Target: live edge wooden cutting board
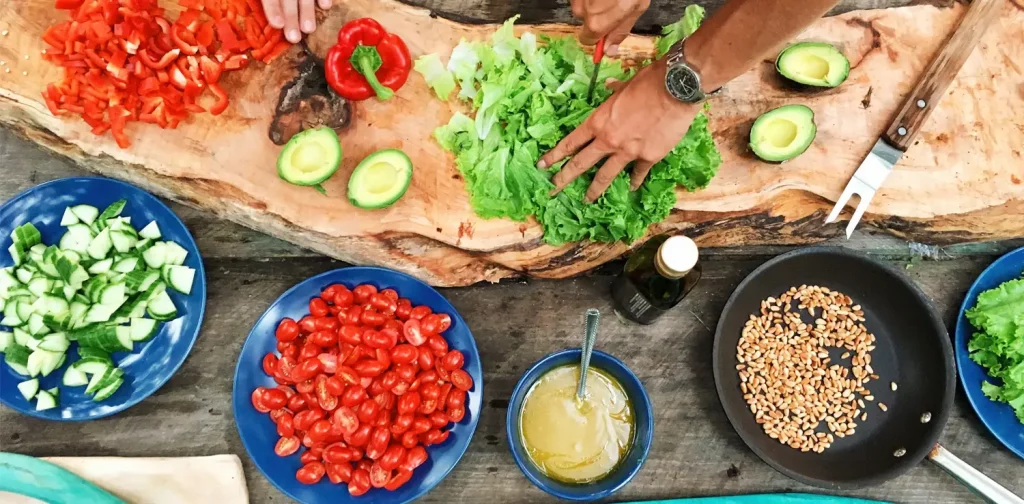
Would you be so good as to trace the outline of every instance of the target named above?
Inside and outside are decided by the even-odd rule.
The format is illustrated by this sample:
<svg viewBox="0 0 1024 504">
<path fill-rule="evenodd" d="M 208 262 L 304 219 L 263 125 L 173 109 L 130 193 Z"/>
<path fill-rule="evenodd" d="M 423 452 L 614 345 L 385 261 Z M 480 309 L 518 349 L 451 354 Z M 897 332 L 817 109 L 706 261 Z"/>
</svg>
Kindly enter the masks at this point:
<svg viewBox="0 0 1024 504">
<path fill-rule="evenodd" d="M 346 261 L 377 264 L 403 270 L 438 285 L 459 285 L 520 275 L 563 277 L 581 272 L 621 255 L 627 246 L 586 243 L 556 248 L 543 245 L 538 224 L 479 219 L 473 214 L 453 160 L 431 139 L 431 131 L 451 117 L 452 106 L 434 99 L 418 74 L 389 102 L 344 103 L 328 94 L 318 63 L 344 21 L 369 15 L 405 39 L 414 56 L 432 52 L 448 53 L 460 38 L 484 38 L 495 28 L 454 23 L 390 0 L 345 0 L 327 13 L 324 25 L 308 41 L 268 67 L 258 63 L 225 79 L 233 103 L 222 116 L 200 115 L 172 131 L 138 123 L 129 128 L 134 144 L 120 151 L 109 137 L 96 138 L 80 120 L 51 117 L 39 96 L 46 83 L 59 79 L 59 70 L 41 60 L 41 33 L 48 24 L 63 19 L 48 0 L 5 0 L 0 7 L 0 28 L 11 32 L 0 40 L 0 57 L 12 71 L 0 74 L 0 123 L 94 171 L 122 179 Z M 736 80 L 713 102 L 711 125 L 725 161 L 707 190 L 682 194 L 673 215 L 655 231 L 683 229 L 705 246 L 812 242 L 839 234 L 842 225 L 823 226 L 823 217 L 920 73 L 963 14 L 962 8 L 913 7 L 853 12 L 819 21 L 799 38 L 831 41 L 841 46 L 851 61 L 852 74 L 840 88 L 815 93 L 795 91 L 779 80 L 769 59 Z M 1024 236 L 1024 10 L 1007 1 L 1004 15 L 987 33 L 932 116 L 918 145 L 912 148 L 876 196 L 866 219 L 876 227 L 922 242 L 949 242 Z M 345 151 L 344 167 L 325 185 L 330 197 L 279 181 L 274 165 L 280 144 L 301 128 L 321 122 L 338 128 Z M 750 123 L 760 113 L 785 103 L 805 103 L 815 110 L 819 136 L 807 153 L 784 165 L 765 164 L 751 157 L 746 147 Z M 398 147 L 407 152 L 416 166 L 411 188 L 395 206 L 381 211 L 356 210 L 345 198 L 348 175 L 359 160 L 376 149 Z M 636 37 L 624 44 L 624 53 L 639 59 L 652 53 L 651 39 Z M 525 27 L 554 34 L 573 33 L 567 25 Z"/>
</svg>

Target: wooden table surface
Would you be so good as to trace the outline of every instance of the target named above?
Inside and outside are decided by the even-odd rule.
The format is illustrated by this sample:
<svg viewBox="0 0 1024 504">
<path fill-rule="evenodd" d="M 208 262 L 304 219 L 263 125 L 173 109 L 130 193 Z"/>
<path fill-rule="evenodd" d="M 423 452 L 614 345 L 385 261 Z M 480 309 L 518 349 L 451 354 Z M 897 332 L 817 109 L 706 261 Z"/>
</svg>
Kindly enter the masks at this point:
<svg viewBox="0 0 1024 504">
<path fill-rule="evenodd" d="M 421 501 L 442 503 L 547 502 L 554 500 L 530 484 L 516 467 L 506 445 L 504 420 L 509 396 L 521 373 L 544 354 L 579 344 L 584 309 L 596 306 L 605 314 L 597 348 L 616 354 L 639 375 L 654 401 L 656 440 L 643 470 L 614 500 L 635 500 L 785 491 L 816 492 L 772 470 L 745 447 L 724 416 L 712 383 L 711 346 L 719 314 L 732 290 L 754 268 L 789 247 L 740 248 L 703 250 L 704 279 L 682 304 L 652 327 L 625 325 L 613 318 L 607 291 L 614 267 L 577 279 L 474 286 L 443 291 L 470 325 L 480 348 L 485 378 L 485 403 L 477 432 L 468 451 L 453 473 Z M 249 462 L 235 428 L 229 404 L 235 359 L 249 330 L 265 308 L 285 290 L 308 277 L 344 264 L 177 204 L 171 205 L 197 238 L 206 265 L 209 294 L 206 318 L 198 343 L 180 371 L 152 397 L 115 417 L 84 423 L 50 423 L 24 416 L 0 406 L 0 450 L 38 456 L 195 456 L 234 452 L 243 459 L 251 498 L 253 503 L 288 502 Z M 852 240 L 829 243 L 862 250 L 877 258 L 903 268 L 933 300 L 949 327 L 953 326 L 961 298 L 978 274 L 999 255 L 1024 244 L 1024 239 L 924 250 L 930 257 L 921 259 L 921 249 L 862 228 Z M 983 428 L 960 390 L 940 443 L 1017 494 L 1024 495 L 1024 462 L 1003 447 Z M 46 180 L 87 173 L 0 129 L 0 202 Z M 922 463 L 904 476 L 875 487 L 839 494 L 904 502 L 953 503 L 978 501 L 971 493 L 931 463 Z M 566 21 L 570 15 L 568 7 L 530 0 L 416 0 L 446 16 L 472 20 L 497 20 L 521 12 L 527 22 Z M 684 3 L 656 0 L 637 26 L 649 31 L 678 17 Z M 856 0 L 842 2 L 836 11 L 906 4 L 904 0 Z M 711 9 L 721 1 L 702 2 Z"/>
</svg>

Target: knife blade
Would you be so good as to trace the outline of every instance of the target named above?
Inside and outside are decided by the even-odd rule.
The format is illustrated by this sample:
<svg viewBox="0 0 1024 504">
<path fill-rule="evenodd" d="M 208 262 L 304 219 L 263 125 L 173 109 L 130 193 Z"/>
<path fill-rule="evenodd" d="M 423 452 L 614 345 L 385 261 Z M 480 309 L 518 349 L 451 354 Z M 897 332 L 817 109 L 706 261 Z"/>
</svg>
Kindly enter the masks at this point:
<svg viewBox="0 0 1024 504">
<path fill-rule="evenodd" d="M 603 36 L 596 44 L 593 54 L 593 59 L 594 67 L 589 86 L 587 96 L 587 102 L 591 104 L 599 75 L 601 60 L 603 59 L 605 43 L 605 39 Z"/>
<path fill-rule="evenodd" d="M 971 53 L 987 27 L 997 19 L 1005 0 L 973 0 L 958 26 L 934 59 L 925 70 L 917 84 L 901 105 L 898 112 L 857 169 L 825 221 L 826 224 L 834 222 L 854 194 L 858 195 L 860 200 L 846 229 L 847 239 L 851 236 L 875 194 L 902 156 L 913 143 L 933 109 Z"/>
</svg>

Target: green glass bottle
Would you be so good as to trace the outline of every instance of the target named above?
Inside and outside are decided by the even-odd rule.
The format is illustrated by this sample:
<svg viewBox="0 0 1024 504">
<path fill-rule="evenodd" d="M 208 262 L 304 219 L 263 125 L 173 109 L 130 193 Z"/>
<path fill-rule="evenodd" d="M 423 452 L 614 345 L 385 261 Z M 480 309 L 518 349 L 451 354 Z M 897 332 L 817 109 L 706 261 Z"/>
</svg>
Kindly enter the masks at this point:
<svg viewBox="0 0 1024 504">
<path fill-rule="evenodd" d="M 620 317 L 641 324 L 650 324 L 680 302 L 693 288 L 702 276 L 697 246 L 691 239 L 680 235 L 675 236 L 663 235 L 651 239 L 635 251 L 626 262 L 623 271 L 613 283 L 611 289 L 614 309 Z"/>
</svg>

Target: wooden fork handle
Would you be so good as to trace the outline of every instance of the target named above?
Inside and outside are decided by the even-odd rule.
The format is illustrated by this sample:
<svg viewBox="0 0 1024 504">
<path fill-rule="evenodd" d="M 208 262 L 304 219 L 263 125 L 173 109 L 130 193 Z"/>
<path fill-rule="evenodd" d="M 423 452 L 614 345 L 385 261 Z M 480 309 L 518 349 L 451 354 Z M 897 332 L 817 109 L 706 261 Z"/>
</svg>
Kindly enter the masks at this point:
<svg viewBox="0 0 1024 504">
<path fill-rule="evenodd" d="M 893 146 L 902 151 L 906 151 L 919 133 L 927 119 L 957 74 L 985 31 L 999 16 L 1005 0 L 973 0 L 958 26 L 926 69 L 917 84 L 905 100 L 884 134 L 887 141 Z"/>
</svg>

